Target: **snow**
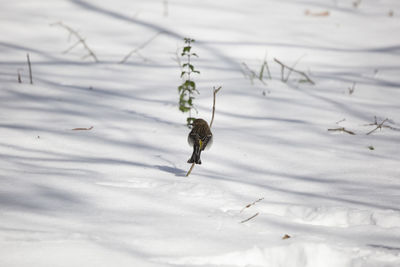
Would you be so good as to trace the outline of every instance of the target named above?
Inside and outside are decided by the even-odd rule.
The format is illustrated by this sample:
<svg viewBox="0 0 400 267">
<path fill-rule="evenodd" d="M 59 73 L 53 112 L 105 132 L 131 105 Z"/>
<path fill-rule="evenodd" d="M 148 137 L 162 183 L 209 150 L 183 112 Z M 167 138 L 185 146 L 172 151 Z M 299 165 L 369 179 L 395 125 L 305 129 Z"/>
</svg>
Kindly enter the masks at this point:
<svg viewBox="0 0 400 267">
<path fill-rule="evenodd" d="M 363 0 L 356 9 L 350 0 L 297 0 L 167 1 L 167 14 L 165 1 L 109 1 L 67 0 L 49 1 L 32 0 L 28 1 L 2 1 L 0 32 L 0 258 L 0 266 L 215 266 L 400 267 L 400 77 L 399 72 L 400 2 L 395 0 Z M 200 58 L 193 62 L 201 74 L 194 79 L 201 93 L 195 101 L 199 117 L 211 120 L 212 86 L 223 86 L 217 97 L 213 147 L 202 154 L 202 165 L 195 167 L 190 177 L 186 177 L 191 149 L 187 144 L 186 116 L 177 107 L 180 70 L 175 58 L 186 36 L 196 39 L 193 48 Z M 80 45 L 63 54 L 76 40 L 64 29 L 51 24 L 61 21 L 78 31 L 99 59 L 97 64 L 90 58 L 81 59 L 88 53 Z M 305 72 L 316 84 L 300 83 L 300 74 L 292 73 L 288 83 L 281 82 L 281 70 L 274 58 Z M 242 63 L 258 74 L 265 57 L 273 79 L 250 80 Z M 376 115 L 378 124 L 388 117 L 387 126 L 370 134 Z M 34 84 L 30 86 L 26 56 L 28 52 L 31 58 Z M 139 47 L 139 55 L 135 53 L 123 64 L 118 64 L 130 51 Z M 354 131 L 355 135 L 327 130 L 342 127 Z M 307 10 L 313 13 L 329 11 L 329 16 L 309 16 Z M 17 72 L 21 73 L 22 83 L 17 82 Z M 92 126 L 92 130 L 71 130 Z M 348 92 L 354 83 L 354 93 Z"/>
</svg>

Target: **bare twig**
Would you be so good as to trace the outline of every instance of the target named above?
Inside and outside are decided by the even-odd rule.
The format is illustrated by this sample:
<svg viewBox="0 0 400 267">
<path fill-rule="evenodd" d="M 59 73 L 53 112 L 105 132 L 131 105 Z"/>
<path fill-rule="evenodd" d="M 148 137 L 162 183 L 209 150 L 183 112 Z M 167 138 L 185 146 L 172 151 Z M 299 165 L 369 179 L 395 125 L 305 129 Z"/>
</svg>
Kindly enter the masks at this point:
<svg viewBox="0 0 400 267">
<path fill-rule="evenodd" d="M 258 79 L 261 80 L 263 80 L 263 77 L 265 65 L 266 61 L 264 61 L 264 62 L 261 66 Z"/>
<path fill-rule="evenodd" d="M 369 124 L 364 124 L 364 126 L 376 126 L 376 128 L 366 134 L 368 135 L 377 130 L 378 129 L 387 128 L 392 130 L 399 131 L 400 129 L 398 128 L 393 127 L 389 125 L 385 125 L 385 122 L 389 122 L 391 121 L 387 118 L 380 123 L 378 123 L 377 118 L 378 117 L 374 116 L 374 122 Z"/>
<path fill-rule="evenodd" d="M 247 219 L 244 220 L 239 223 L 244 223 L 254 218 L 259 215 L 258 211 L 257 213 Z"/>
<path fill-rule="evenodd" d="M 18 83 L 22 83 L 21 74 L 20 75 L 20 71 L 18 68 L 17 73 L 17 77 Z"/>
<path fill-rule="evenodd" d="M 364 124 L 364 126 L 371 126 L 378 125 L 377 121 L 377 117 L 375 115 L 374 117 L 374 122 L 369 124 Z"/>
<path fill-rule="evenodd" d="M 349 94 L 350 95 L 352 95 L 354 93 L 356 84 L 357 83 L 353 82 L 352 86 L 348 88 Z"/>
<path fill-rule="evenodd" d="M 287 75 L 285 79 L 285 81 L 286 83 L 289 79 L 292 72 L 296 66 L 305 55 L 302 56 L 296 60 L 296 61 L 289 70 Z"/>
<path fill-rule="evenodd" d="M 367 133 L 366 135 L 368 135 L 372 133 L 378 129 L 383 129 L 381 128 L 387 126 L 383 124 L 388 121 L 388 118 L 387 118 L 384 120 L 379 124 L 377 124 L 376 120 L 376 116 L 375 118 L 376 128 Z M 389 128 L 389 127 L 390 126 L 386 127 Z"/>
<path fill-rule="evenodd" d="M 268 64 L 267 64 L 265 60 L 261 67 L 259 75 L 256 74 L 256 72 L 249 68 L 247 64 L 243 62 L 242 63 L 243 68 L 242 73 L 243 71 L 244 76 L 249 78 L 252 85 L 254 84 L 254 79 L 256 78 L 262 83 L 265 85 L 266 84 L 264 80 L 263 79 L 263 73 L 264 67 L 267 68 L 268 74 L 269 72 Z"/>
<path fill-rule="evenodd" d="M 346 129 L 343 127 L 340 128 L 328 129 L 328 131 L 340 131 L 345 132 L 351 135 L 355 135 L 355 133 Z"/>
<path fill-rule="evenodd" d="M 69 32 L 69 34 L 76 37 L 77 41 L 76 43 L 75 43 L 63 52 L 63 53 L 67 53 L 77 46 L 79 44 L 81 44 L 88 53 L 88 54 L 82 57 L 82 59 L 84 59 L 88 57 L 92 57 L 95 62 L 99 62 L 99 61 L 96 55 L 93 51 L 94 50 L 90 49 L 85 40 L 80 34 L 69 26 L 65 24 L 62 22 L 59 22 L 55 23 L 49 25 L 51 26 L 59 26 L 65 29 Z"/>
<path fill-rule="evenodd" d="M 344 118 L 343 119 L 336 122 L 336 124 L 338 124 L 347 120 Z"/>
<path fill-rule="evenodd" d="M 272 79 L 270 71 L 267 60 L 267 53 L 266 51 L 263 63 L 261 66 L 261 67 L 258 79 L 261 81 L 263 81 L 264 72 L 265 68 L 267 70 L 268 78 L 271 79 Z"/>
<path fill-rule="evenodd" d="M 306 79 L 305 81 L 310 83 L 311 84 L 315 85 L 315 82 L 309 78 L 309 77 L 305 72 L 299 71 L 284 64 L 280 61 L 278 59 L 274 58 L 274 61 L 280 65 L 281 67 L 281 79 L 283 82 L 287 82 L 284 77 L 284 72 L 285 68 L 292 72 L 293 72 L 297 73 L 301 75 Z"/>
<path fill-rule="evenodd" d="M 261 198 L 249 204 L 242 208 L 243 209 L 239 212 L 241 213 L 246 209 L 250 207 L 263 200 L 265 198 Z"/>
<path fill-rule="evenodd" d="M 311 11 L 307 9 L 305 12 L 305 15 L 308 16 L 322 17 L 329 16 L 330 14 L 330 12 L 329 11 L 315 12 L 311 12 Z"/>
<path fill-rule="evenodd" d="M 213 90 L 213 102 L 212 115 L 210 124 L 210 128 L 211 128 L 214 120 L 215 108 L 216 99 L 216 95 L 220 90 L 222 88 L 221 86 L 217 88 L 214 87 Z"/>
<path fill-rule="evenodd" d="M 88 128 L 74 128 L 70 130 L 72 130 L 76 131 L 83 130 L 89 130 L 93 129 L 93 126 L 92 126 Z"/>
<path fill-rule="evenodd" d="M 145 47 L 149 44 L 157 37 L 164 32 L 159 32 L 157 33 L 145 42 L 140 45 L 136 48 L 129 52 L 119 63 L 122 64 L 126 62 L 132 55 L 132 54 L 136 53 Z"/>
<path fill-rule="evenodd" d="M 284 77 L 284 72 L 285 68 L 284 65 L 281 65 L 281 81 L 284 82 L 285 82 Z"/>
<path fill-rule="evenodd" d="M 82 42 L 79 40 L 77 42 L 61 53 L 66 54 L 69 52 L 74 48 Z"/>
<path fill-rule="evenodd" d="M 272 78 L 269 66 L 267 60 L 265 60 L 264 65 L 264 67 L 267 71 L 269 79 L 271 80 Z"/>
<path fill-rule="evenodd" d="M 256 73 L 252 70 L 250 69 L 246 63 L 242 62 L 243 70 L 243 72 L 244 76 L 249 78 L 252 85 L 254 84 L 253 79 L 257 77 Z"/>
<path fill-rule="evenodd" d="M 32 73 L 31 63 L 29 55 L 29 52 L 27 55 L 27 59 L 29 71 L 30 83 L 31 84 L 33 84 L 33 80 Z"/>
<path fill-rule="evenodd" d="M 270 70 L 267 59 L 267 52 L 266 52 L 264 61 L 265 63 L 265 67 L 267 70 L 269 79 L 271 80 L 272 78 Z"/>
<path fill-rule="evenodd" d="M 213 101 L 212 116 L 210 124 L 210 128 L 211 128 L 214 120 L 215 108 L 216 99 L 216 95 L 220 90 L 222 88 L 221 86 L 217 88 L 213 87 Z M 192 164 L 189 170 L 186 175 L 186 177 L 188 177 L 193 169 L 195 164 L 196 163 L 192 163 Z"/>
</svg>

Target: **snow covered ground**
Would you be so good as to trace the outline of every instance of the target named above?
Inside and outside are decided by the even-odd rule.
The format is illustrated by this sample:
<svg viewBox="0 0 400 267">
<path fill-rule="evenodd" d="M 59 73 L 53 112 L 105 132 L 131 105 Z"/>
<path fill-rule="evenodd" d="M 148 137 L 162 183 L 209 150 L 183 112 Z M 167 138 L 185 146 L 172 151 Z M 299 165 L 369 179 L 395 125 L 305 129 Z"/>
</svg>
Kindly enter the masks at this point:
<svg viewBox="0 0 400 267">
<path fill-rule="evenodd" d="M 214 1 L 154 0 L 142 1 L 106 0 L 8 1 L 2 0 L 0 15 L 0 266 L 208 266 L 363 267 L 400 266 L 400 166 L 400 42 L 400 2 L 396 0 L 234 0 Z M 196 39 L 193 49 L 201 57 L 193 62 L 201 72 L 195 79 L 201 93 L 195 101 L 199 117 L 211 120 L 212 87 L 222 85 L 217 100 L 213 147 L 202 154 L 203 165 L 195 167 L 190 177 L 185 177 L 191 150 L 185 141 L 189 130 L 184 124 L 186 117 L 177 108 L 180 69 L 176 61 L 176 53 L 183 45 L 183 36 Z M 79 32 L 98 58 L 97 64 L 80 45 L 63 54 L 76 41 L 56 22 L 62 22 Z M 316 84 L 300 83 L 301 75 L 292 72 L 287 83 L 281 82 L 281 70 L 274 58 L 305 72 Z M 266 56 L 272 77 L 251 81 L 249 68 L 257 74 Z M 26 56 L 28 52 L 31 58 L 34 84 L 30 86 Z M 367 135 L 372 130 L 375 116 L 378 124 L 387 118 L 383 128 Z M 139 49 L 123 64 L 118 63 L 133 49 Z M 342 127 L 356 134 L 328 130 Z M 21 74 L 22 83 L 17 82 L 17 72 Z M 92 130 L 71 130 L 92 126 Z"/>
</svg>

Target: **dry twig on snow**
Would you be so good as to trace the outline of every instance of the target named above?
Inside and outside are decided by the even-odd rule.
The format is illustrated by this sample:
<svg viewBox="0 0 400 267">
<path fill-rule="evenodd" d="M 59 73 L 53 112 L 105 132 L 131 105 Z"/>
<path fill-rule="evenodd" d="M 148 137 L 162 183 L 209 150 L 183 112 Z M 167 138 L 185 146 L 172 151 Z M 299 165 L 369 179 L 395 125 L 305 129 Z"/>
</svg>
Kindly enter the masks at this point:
<svg viewBox="0 0 400 267">
<path fill-rule="evenodd" d="M 353 82 L 352 86 L 348 88 L 349 95 L 352 95 L 354 93 L 356 84 L 357 83 Z"/>
<path fill-rule="evenodd" d="M 90 49 L 85 40 L 80 34 L 69 26 L 65 24 L 62 22 L 59 22 L 55 23 L 49 25 L 51 26 L 57 26 L 61 27 L 65 29 L 69 32 L 69 34 L 74 36 L 77 38 L 77 42 L 75 43 L 62 53 L 67 53 L 80 44 L 82 44 L 84 48 L 88 53 L 88 54 L 82 57 L 82 59 L 86 59 L 88 57 L 92 57 L 95 62 L 99 62 L 99 61 L 95 53 Z"/>
<path fill-rule="evenodd" d="M 243 66 L 242 72 L 245 78 L 248 77 L 252 85 L 254 84 L 254 78 L 258 77 L 257 76 L 255 72 L 249 68 L 249 67 L 246 63 L 242 62 L 242 66 Z"/>
<path fill-rule="evenodd" d="M 339 128 L 328 129 L 328 131 L 340 131 L 345 132 L 351 135 L 355 135 L 355 133 L 346 129 L 343 127 Z"/>
<path fill-rule="evenodd" d="M 248 208 L 263 200 L 265 198 L 261 198 L 257 200 L 252 203 L 251 203 L 247 205 L 243 208 L 242 209 L 240 212 L 241 213 L 247 208 Z"/>
<path fill-rule="evenodd" d="M 215 108 L 216 99 L 216 95 L 222 87 L 220 85 L 220 87 L 216 89 L 214 86 L 213 91 L 213 102 L 212 115 L 210 124 L 210 128 L 211 128 L 214 120 Z"/>
<path fill-rule="evenodd" d="M 19 68 L 17 71 L 17 79 L 18 83 L 22 83 L 22 80 Z"/>
<path fill-rule="evenodd" d="M 305 72 L 297 70 L 293 68 L 286 65 L 280 61 L 278 59 L 274 58 L 274 61 L 280 65 L 281 65 L 281 79 L 283 82 L 287 82 L 289 78 L 291 72 L 294 72 L 299 74 L 305 78 L 305 80 L 304 81 L 309 83 L 313 85 L 315 85 L 315 82 L 309 78 L 309 77 Z M 289 70 L 289 74 L 287 76 L 285 80 L 284 76 L 285 68 Z"/>
<path fill-rule="evenodd" d="M 92 126 L 88 128 L 74 128 L 70 130 L 72 130 L 76 131 L 85 130 L 89 130 L 93 129 L 93 126 Z"/>
<path fill-rule="evenodd" d="M 393 127 L 389 125 L 385 125 L 386 122 L 389 122 L 389 119 L 387 118 L 380 123 L 378 125 L 377 118 L 375 115 L 374 119 L 374 123 L 372 123 L 364 125 L 365 126 L 375 126 L 377 127 L 366 134 L 367 135 L 369 135 L 379 129 L 381 130 L 383 128 L 388 128 L 392 130 L 400 130 L 397 128 Z"/>
<path fill-rule="evenodd" d="M 346 119 L 344 117 L 343 119 L 336 122 L 334 123 L 337 124 L 338 124 L 344 121 L 346 121 Z"/>
<path fill-rule="evenodd" d="M 33 79 L 32 72 L 31 63 L 29 55 L 29 52 L 27 55 L 27 59 L 29 71 L 30 83 L 31 84 L 33 84 Z"/>
<path fill-rule="evenodd" d="M 247 219 L 244 220 L 239 223 L 244 223 L 254 218 L 259 215 L 258 211 L 257 213 Z"/>
<path fill-rule="evenodd" d="M 311 12 L 311 11 L 307 9 L 305 12 L 305 15 L 308 16 L 321 17 L 325 17 L 330 15 L 330 12 L 329 11 L 315 12 Z"/>
<path fill-rule="evenodd" d="M 137 54 L 140 56 L 139 51 L 145 47 L 150 43 L 157 37 L 164 32 L 159 32 L 157 33 L 145 42 L 143 43 L 139 46 L 128 53 L 119 63 L 122 64 L 126 62 L 132 54 L 136 53 Z"/>
</svg>

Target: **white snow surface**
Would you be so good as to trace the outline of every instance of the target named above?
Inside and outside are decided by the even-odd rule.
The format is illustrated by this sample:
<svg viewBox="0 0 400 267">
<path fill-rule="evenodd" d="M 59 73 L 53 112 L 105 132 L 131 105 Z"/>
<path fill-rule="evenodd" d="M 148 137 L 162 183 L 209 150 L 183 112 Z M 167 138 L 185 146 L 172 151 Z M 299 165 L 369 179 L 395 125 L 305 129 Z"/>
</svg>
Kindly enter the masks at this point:
<svg viewBox="0 0 400 267">
<path fill-rule="evenodd" d="M 0 267 L 49 266 L 175 266 L 400 267 L 400 68 L 400 0 L 221 0 L 217 1 L 171 0 L 105 0 L 9 1 L 1 0 L 0 18 Z M 176 52 L 182 48 L 184 36 L 196 39 L 192 49 L 200 56 L 192 61 L 201 74 L 193 76 L 200 93 L 194 101 L 199 117 L 211 120 L 212 86 L 223 86 L 216 99 L 213 147 L 202 154 L 202 165 L 196 165 L 190 177 L 184 177 L 190 165 L 186 163 L 192 152 L 186 141 L 189 130 L 185 125 L 186 115 L 179 112 L 177 87 L 181 82 Z M 99 59 L 96 64 L 81 45 L 63 54 L 77 40 L 64 29 L 50 24 L 61 22 L 78 31 Z M 292 72 L 286 84 L 281 81 L 281 69 L 274 58 L 307 74 L 316 84 L 301 83 L 302 75 Z M 272 76 L 251 80 L 243 62 L 258 75 L 265 57 Z M 366 135 L 372 130 L 375 116 L 378 124 L 388 117 L 384 127 Z M 32 62 L 33 85 L 29 84 L 27 52 Z M 139 49 L 123 64 L 118 63 L 133 49 Z M 327 130 L 342 127 L 356 134 Z M 92 126 L 92 130 L 71 130 Z M 16 82 L 19 71 L 23 83 Z"/>
</svg>

